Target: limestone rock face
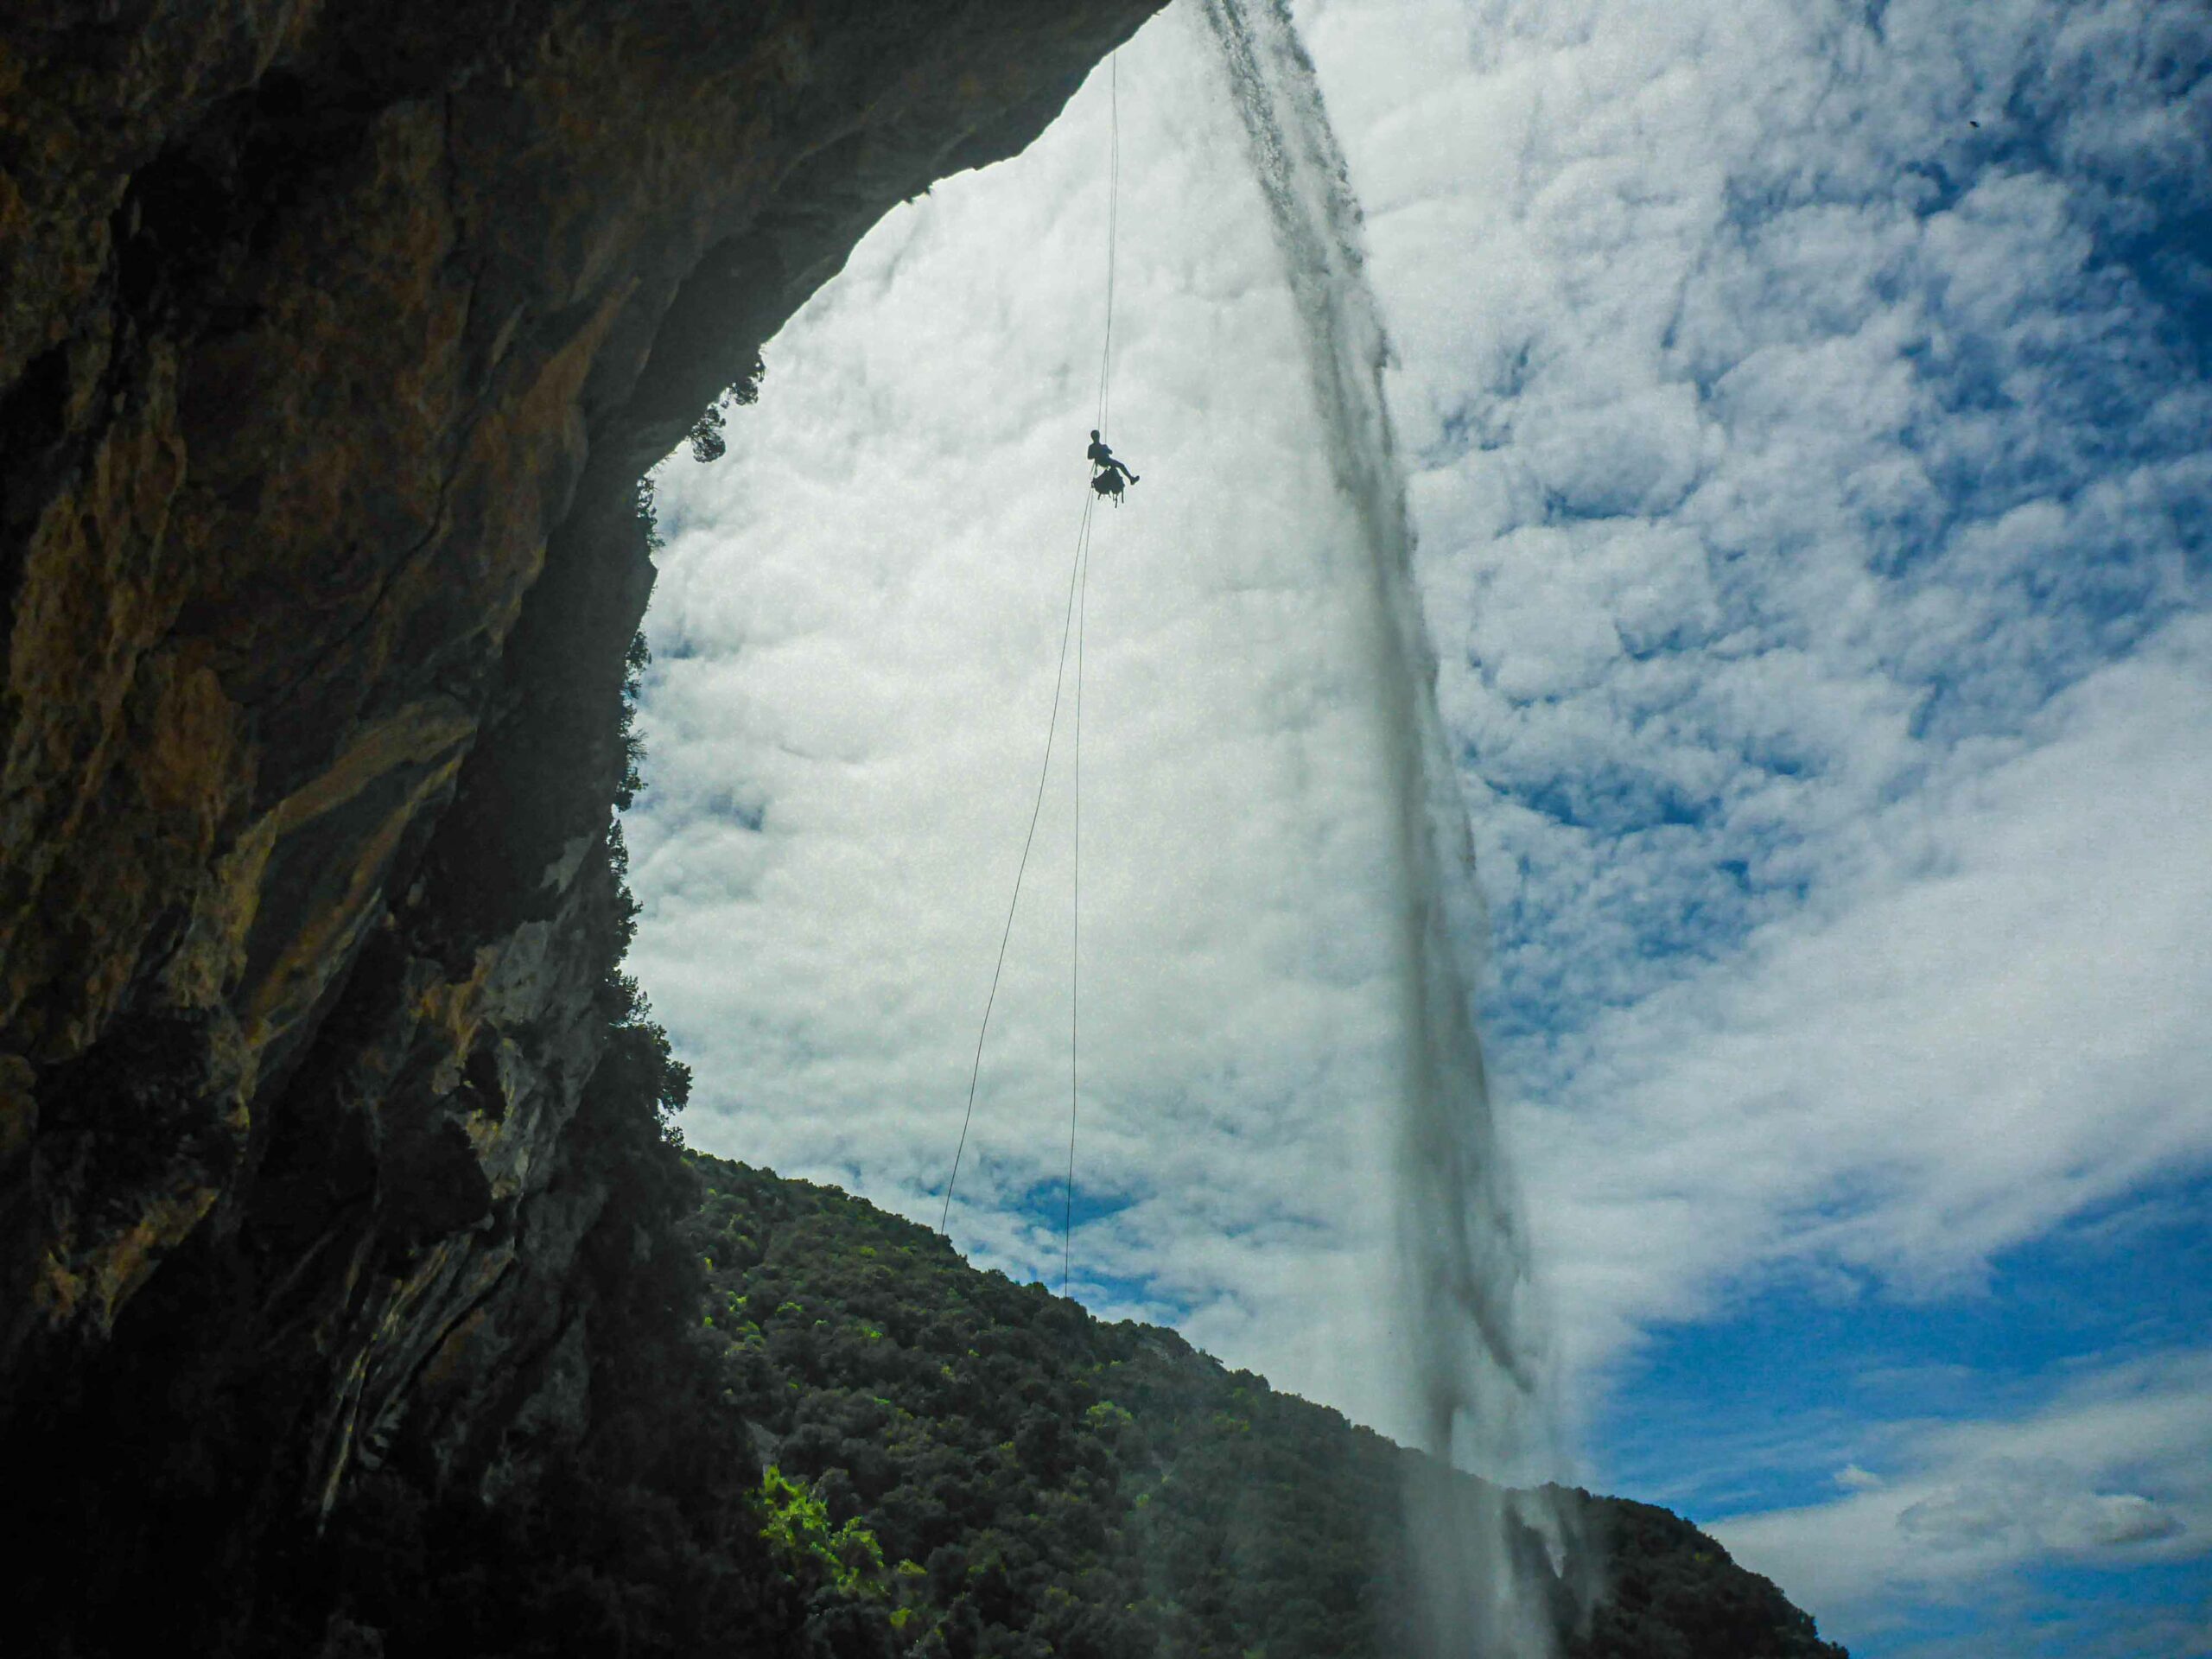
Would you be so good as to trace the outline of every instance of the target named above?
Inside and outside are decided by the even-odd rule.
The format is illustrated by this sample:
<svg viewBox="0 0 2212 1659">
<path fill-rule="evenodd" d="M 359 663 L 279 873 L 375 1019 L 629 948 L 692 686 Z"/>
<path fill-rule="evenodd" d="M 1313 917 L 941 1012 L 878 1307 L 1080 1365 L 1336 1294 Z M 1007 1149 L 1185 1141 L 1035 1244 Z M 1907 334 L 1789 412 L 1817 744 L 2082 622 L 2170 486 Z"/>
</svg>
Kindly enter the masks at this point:
<svg viewBox="0 0 2212 1659">
<path fill-rule="evenodd" d="M 239 1408 L 272 1503 L 315 1506 L 400 1429 L 480 1477 L 588 1409 L 568 1268 L 605 1198 L 572 1152 L 579 1103 L 597 1058 L 615 883 L 596 859 L 619 777 L 622 660 L 652 581 L 636 483 L 891 204 L 1027 143 L 1155 0 L 18 0 L 0 14 L 0 1415 L 19 1435 L 67 1433 L 131 1376 L 188 1376 Z"/>
</svg>

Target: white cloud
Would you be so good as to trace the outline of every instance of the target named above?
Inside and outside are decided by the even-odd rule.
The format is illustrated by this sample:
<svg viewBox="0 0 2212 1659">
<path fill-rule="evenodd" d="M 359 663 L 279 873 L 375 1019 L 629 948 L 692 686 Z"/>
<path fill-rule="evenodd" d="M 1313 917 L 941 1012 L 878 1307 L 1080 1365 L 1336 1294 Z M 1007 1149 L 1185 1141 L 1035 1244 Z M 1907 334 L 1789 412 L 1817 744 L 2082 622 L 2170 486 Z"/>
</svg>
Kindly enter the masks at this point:
<svg viewBox="0 0 2212 1659">
<path fill-rule="evenodd" d="M 2155 310 L 2164 268 L 2126 238 L 2206 193 L 2205 83 L 2183 84 L 2212 30 L 2187 4 L 1891 2 L 1877 33 L 1861 6 L 1334 0 L 1300 9 L 1370 212 L 1371 269 L 1387 309 L 1447 723 L 1464 747 L 1497 943 L 1488 1014 L 1573 1355 L 1592 1381 L 1658 1325 L 1722 1314 L 1777 1271 L 1844 1273 L 1897 1294 L 1943 1294 L 2081 1208 L 2212 1157 L 2212 890 L 2202 850 L 2212 785 L 2202 507 L 2212 496 L 2212 391 Z M 652 788 L 630 828 L 645 919 L 637 969 L 700 1075 L 696 1142 L 852 1186 L 933 1223 L 1043 737 L 1091 404 L 1103 257 L 1103 88 L 1094 83 L 1032 152 L 895 212 L 769 351 L 769 381 L 718 468 L 670 467 L 647 719 Z M 1382 903 L 1389 842 L 1345 557 L 1279 271 L 1197 30 L 1171 14 L 1124 53 L 1115 439 L 1145 480 L 1103 527 L 1089 592 L 1084 712 L 1084 1116 L 1077 1283 L 1111 1312 L 1170 1310 L 1230 1359 L 1388 1422 L 1377 1283 L 1389 1196 L 1376 1118 L 1394 1065 Z M 1055 783 L 995 1022 L 954 1231 L 986 1262 L 1049 1276 L 1065 1122 L 1068 798 Z M 1963 1533 L 2018 1471 L 1996 1459 L 1916 1486 L 1885 1463 L 1846 1500 Z M 2034 1523 L 2044 1539 L 2147 1524 L 2126 1484 L 2089 1483 Z"/>
<path fill-rule="evenodd" d="M 1823 1504 L 1716 1521 L 1709 1528 L 1742 1564 L 1775 1579 L 1820 1612 L 1830 1628 L 1859 1623 L 1878 1630 L 1893 1610 L 1929 1595 L 1993 1594 L 2003 1575 L 2055 1559 L 2110 1567 L 2197 1557 L 2212 1537 L 2212 1352 L 2166 1353 L 2082 1375 L 2055 1401 L 2035 1412 L 1974 1421 L 1877 1425 L 1864 1432 L 1862 1454 L 1882 1465 L 1878 1478 L 1855 1467 L 1846 1471 L 1850 1495 Z"/>
<path fill-rule="evenodd" d="M 1825 899 L 1766 925 L 1721 961 L 1592 1022 L 1567 1065 L 1573 1081 L 1529 1136 L 1533 1209 L 1553 1225 L 1572 1331 L 1598 1360 L 1647 1320 L 1708 1314 L 1713 1294 L 1777 1264 L 1834 1262 L 1923 1294 L 1975 1281 L 1992 1255 L 2158 1174 L 2211 1160 L 2212 870 L 2203 859 L 2202 825 L 2212 820 L 2212 745 L 2198 740 L 2212 696 L 2212 626 L 2185 623 L 2063 696 L 2000 760 L 1966 765 L 1866 819 L 1835 852 Z"/>
<path fill-rule="evenodd" d="M 2182 6 L 1934 5 L 1820 6 L 1425 5 L 1332 0 L 1309 9 L 1311 35 L 1371 211 L 1375 272 L 1401 343 L 1400 406 L 1424 461 L 1415 487 L 1448 717 L 1466 741 L 1479 851 L 1498 926 L 1490 1022 L 1502 1085 L 1525 1103 L 1533 1211 L 1555 1253 L 1568 1342 L 1594 1366 L 1659 1320 L 1717 1316 L 1778 1264 L 1840 1266 L 1915 1295 L 1972 1282 L 1991 1256 L 2152 1173 L 2212 1160 L 2212 892 L 2199 850 L 2212 753 L 2200 611 L 2212 594 L 2189 523 L 2211 493 L 2212 392 L 2117 246 L 2160 190 L 2205 195 L 2201 86 L 2212 26 Z"/>
<path fill-rule="evenodd" d="M 977 1027 L 1042 753 L 1084 468 L 1097 340 L 1104 87 L 1096 84 L 1020 162 L 955 181 L 894 215 L 770 350 L 762 404 L 732 423 L 730 456 L 714 470 L 675 461 L 660 486 L 670 547 L 650 626 L 659 647 L 645 711 L 652 786 L 632 820 L 633 883 L 647 907 L 636 969 L 700 1075 L 690 1138 L 797 1173 L 840 1179 L 932 1223 L 961 1123 Z M 1388 799 L 1363 642 L 1340 619 L 1363 608 L 1363 582 L 1327 477 L 1298 461 L 1315 443 L 1287 302 L 1261 208 L 1193 33 L 1172 19 L 1122 55 L 1123 160 L 1114 438 L 1144 480 L 1097 521 L 1084 610 L 1082 1186 L 1112 1211 L 1081 1230 L 1074 1271 L 1096 1300 L 1177 1312 L 1192 1335 L 1376 1419 L 1390 1413 L 1376 1292 L 1387 1231 L 1382 1105 L 1394 1093 Z M 984 1261 L 1057 1281 L 1068 1105 L 1071 702 L 983 1065 L 952 1230 Z"/>
</svg>

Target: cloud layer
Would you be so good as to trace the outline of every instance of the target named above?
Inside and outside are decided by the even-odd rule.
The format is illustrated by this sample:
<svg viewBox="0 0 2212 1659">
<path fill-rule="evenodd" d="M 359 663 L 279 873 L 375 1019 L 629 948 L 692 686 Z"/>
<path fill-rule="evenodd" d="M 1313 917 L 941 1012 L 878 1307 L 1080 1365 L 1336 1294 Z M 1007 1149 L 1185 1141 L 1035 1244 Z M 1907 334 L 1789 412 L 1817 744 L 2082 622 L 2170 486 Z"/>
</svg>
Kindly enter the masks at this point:
<svg viewBox="0 0 2212 1659">
<path fill-rule="evenodd" d="M 1918 1602 L 1970 1596 L 2018 1603 L 2033 1596 L 2016 1571 L 2055 1558 L 2084 1567 L 2143 1567 L 2201 1558 L 2212 1522 L 2212 1356 L 2170 1352 L 2101 1370 L 2076 1380 L 2043 1408 L 2015 1416 L 1951 1425 L 1903 1422 L 1871 1427 L 1859 1446 L 1883 1472 L 1850 1465 L 1837 1472 L 1838 1497 L 1828 1503 L 1717 1522 L 1713 1530 L 1743 1563 L 1789 1584 L 1797 1596 L 1874 1629 L 1909 1623 L 1902 1614 Z M 2083 1651 L 2125 1631 L 2109 1627 L 2103 1632 L 2064 1630 L 2058 1651 Z M 2113 1651 L 2202 1651 L 2179 1644 Z M 2171 1608 L 2142 1608 L 2164 1623 Z"/>
<path fill-rule="evenodd" d="M 1389 5 L 1334 0 L 1309 25 L 1368 202 L 1376 276 L 1399 336 L 1401 416 L 1426 463 L 1416 484 L 1447 710 L 1462 737 L 1497 943 L 1487 1024 L 1506 1089 L 1535 1106 L 1537 1204 L 1564 1261 L 1571 1332 L 1594 1363 L 1654 1317 L 1706 1313 L 1731 1278 L 1778 1257 L 1868 1269 L 1915 1292 L 1973 1279 L 1993 1255 L 2146 1174 L 2212 1156 L 2205 995 L 2212 892 L 2196 849 L 2207 779 L 2204 502 L 2212 496 L 2203 249 L 2170 236 L 2207 207 L 2212 24 L 2181 6 L 1840 6 Z"/>
<path fill-rule="evenodd" d="M 716 469 L 673 462 L 660 486 L 669 556 L 650 626 L 658 655 L 645 710 L 653 785 L 631 830 L 637 888 L 649 907 L 638 969 L 702 1075 L 696 1140 L 854 1184 L 933 1222 L 959 1127 L 970 1058 L 1043 749 L 1085 466 L 1103 283 L 1102 86 L 1019 163 L 960 180 L 893 217 L 769 352 L 767 391 Z M 1194 1334 L 1381 1418 L 1394 1410 L 1370 1350 L 1387 1217 L 1383 1108 L 1395 1093 L 1389 804 L 1365 643 L 1351 629 L 1368 581 L 1325 468 L 1300 462 L 1317 442 L 1287 292 L 1197 32 L 1173 20 L 1125 55 L 1116 440 L 1144 480 L 1097 527 L 1085 603 L 1083 721 L 1084 1096 L 1077 1283 L 1096 1300 L 1174 1315 Z M 953 1233 L 990 1262 L 1055 1280 L 1066 1144 L 1071 818 L 1068 710 L 986 1055 Z"/>
<path fill-rule="evenodd" d="M 1958 1306 L 2066 1221 L 2212 1162 L 2212 629 L 2211 277 L 2200 228 L 2212 206 L 2212 22 L 2187 3 L 1993 0 L 1988 5 L 1332 0 L 1299 9 L 1369 214 L 1370 270 L 1395 334 L 1394 410 L 1411 454 L 1421 573 L 1494 925 L 1485 1027 L 1546 1255 L 1574 1399 L 1593 1427 L 1637 1396 L 1647 1357 L 1689 1332 L 1732 1329 L 1783 1287 L 1888 1305 Z M 762 404 L 734 419 L 728 461 L 664 470 L 664 575 L 651 619 L 650 789 L 632 820 L 641 976 L 702 1079 L 689 1133 L 702 1146 L 844 1183 L 933 1223 L 1043 744 L 1093 405 L 1103 270 L 1105 87 L 1095 80 L 1033 151 L 899 210 L 773 345 Z M 1087 595 L 1084 690 L 1084 1008 L 1077 1290 L 1103 1310 L 1167 1315 L 1230 1359 L 1393 1427 L 1381 1284 L 1389 1198 L 1380 1116 L 1395 1065 L 1385 908 L 1390 839 L 1342 513 L 1325 476 L 1284 283 L 1198 29 L 1173 10 L 1123 53 L 1114 440 L 1145 480 L 1102 526 Z M 2001 1411 L 1829 1422 L 1819 1433 L 1860 1484 L 1834 1501 L 1732 1520 L 1727 1537 L 1867 1652 L 1881 1596 L 1968 1596 L 2038 1560 L 2202 1561 L 2202 1495 L 2148 1479 L 2153 1453 L 2054 1451 L 2065 1423 L 2129 1423 L 2127 1447 L 2202 1447 L 2182 1398 L 2204 1357 L 2183 1350 L 2091 1363 L 2050 1349 L 2008 1359 Z M 1052 778 L 986 1059 L 953 1234 L 984 1262 L 1056 1281 L 1068 1102 L 1071 798 L 1064 765 Z M 1788 1424 L 1713 1424 L 1748 1459 Z"/>
</svg>

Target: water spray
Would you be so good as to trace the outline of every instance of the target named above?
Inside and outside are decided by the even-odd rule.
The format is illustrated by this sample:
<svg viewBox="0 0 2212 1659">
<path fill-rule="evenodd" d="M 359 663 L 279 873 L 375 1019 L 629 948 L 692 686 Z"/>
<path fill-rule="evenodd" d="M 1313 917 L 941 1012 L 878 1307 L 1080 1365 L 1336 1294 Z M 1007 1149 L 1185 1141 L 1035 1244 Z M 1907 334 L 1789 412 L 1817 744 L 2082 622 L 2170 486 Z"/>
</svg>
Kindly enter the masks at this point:
<svg viewBox="0 0 2212 1659">
<path fill-rule="evenodd" d="M 1371 578 L 1373 649 L 1399 840 L 1397 911 L 1407 1072 L 1396 1130 L 1397 1338 L 1421 1448 L 1456 1469 L 1510 1479 L 1551 1444 L 1542 1323 L 1535 1306 L 1517 1190 L 1495 1130 L 1471 996 L 1485 929 L 1465 809 L 1435 696 L 1435 659 L 1411 571 L 1413 542 L 1404 479 L 1382 388 L 1389 342 L 1363 268 L 1360 210 L 1313 72 L 1283 0 L 1202 0 L 1289 278 L 1332 476 L 1352 506 Z M 1419 1613 L 1426 1659 L 1547 1658 L 1554 1652 L 1561 1564 L 1572 1555 L 1566 1515 L 1546 1496 L 1434 1474 L 1408 1481 L 1406 1520 L 1424 1601 Z"/>
</svg>

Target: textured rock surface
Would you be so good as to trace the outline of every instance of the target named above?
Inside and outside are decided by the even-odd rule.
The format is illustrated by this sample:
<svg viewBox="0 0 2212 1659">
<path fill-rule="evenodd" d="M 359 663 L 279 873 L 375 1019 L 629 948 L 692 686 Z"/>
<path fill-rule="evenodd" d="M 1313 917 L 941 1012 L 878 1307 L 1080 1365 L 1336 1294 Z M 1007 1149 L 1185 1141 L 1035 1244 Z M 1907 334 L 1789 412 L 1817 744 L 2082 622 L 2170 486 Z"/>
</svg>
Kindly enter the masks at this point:
<svg viewBox="0 0 2212 1659">
<path fill-rule="evenodd" d="M 598 849 L 619 776 L 621 661 L 650 584 L 634 485 L 884 209 L 946 173 L 1010 154 L 1037 132 L 1153 0 L 744 4 L 692 0 L 112 0 L 99 7 L 30 0 L 0 15 L 0 1419 L 52 1449 L 158 1376 L 228 1403 L 230 1446 L 254 1454 L 225 1479 L 266 1508 L 316 1504 L 397 1433 L 478 1479 L 588 1409 L 567 1268 L 604 1198 L 572 1154 L 572 1123 L 597 1056 L 614 885 Z"/>
</svg>

